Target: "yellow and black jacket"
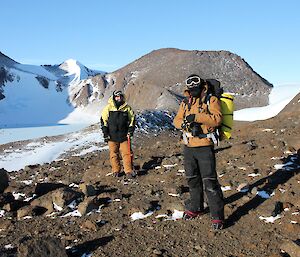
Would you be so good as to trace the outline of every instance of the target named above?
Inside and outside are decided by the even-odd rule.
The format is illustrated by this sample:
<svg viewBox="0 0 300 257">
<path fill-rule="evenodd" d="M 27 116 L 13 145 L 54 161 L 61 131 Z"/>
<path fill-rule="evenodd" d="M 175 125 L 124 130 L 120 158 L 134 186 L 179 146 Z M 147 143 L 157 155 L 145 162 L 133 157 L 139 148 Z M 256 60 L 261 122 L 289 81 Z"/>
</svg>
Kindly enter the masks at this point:
<svg viewBox="0 0 300 257">
<path fill-rule="evenodd" d="M 101 126 L 104 136 L 104 137 L 109 136 L 109 140 L 120 143 L 127 140 L 127 133 L 134 133 L 135 120 L 135 116 L 132 108 L 128 105 L 126 100 L 118 109 L 112 97 L 110 97 L 108 101 L 108 105 L 103 109 L 101 116 Z"/>
</svg>

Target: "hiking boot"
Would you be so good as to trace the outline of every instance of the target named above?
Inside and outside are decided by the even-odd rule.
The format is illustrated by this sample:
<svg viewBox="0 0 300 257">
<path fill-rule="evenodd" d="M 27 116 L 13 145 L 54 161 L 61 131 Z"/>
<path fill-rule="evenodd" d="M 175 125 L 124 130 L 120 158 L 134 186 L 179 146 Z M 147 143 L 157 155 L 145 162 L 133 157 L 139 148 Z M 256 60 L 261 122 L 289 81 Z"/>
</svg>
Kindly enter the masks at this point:
<svg viewBox="0 0 300 257">
<path fill-rule="evenodd" d="M 221 220 L 212 220 L 212 229 L 213 231 L 217 231 L 222 230 L 224 226 L 224 222 Z"/>
<path fill-rule="evenodd" d="M 204 212 L 202 211 L 195 211 L 197 212 L 187 210 L 185 212 L 184 210 L 183 218 L 184 220 L 188 220 L 196 218 L 198 216 L 200 216 L 204 214 Z"/>
<path fill-rule="evenodd" d="M 116 178 L 121 177 L 122 176 L 121 172 L 113 172 L 112 176 Z"/>
<path fill-rule="evenodd" d="M 125 174 L 125 178 L 128 179 L 134 179 L 137 175 L 138 174 L 134 171 L 133 171 L 129 173 L 127 173 Z"/>
</svg>

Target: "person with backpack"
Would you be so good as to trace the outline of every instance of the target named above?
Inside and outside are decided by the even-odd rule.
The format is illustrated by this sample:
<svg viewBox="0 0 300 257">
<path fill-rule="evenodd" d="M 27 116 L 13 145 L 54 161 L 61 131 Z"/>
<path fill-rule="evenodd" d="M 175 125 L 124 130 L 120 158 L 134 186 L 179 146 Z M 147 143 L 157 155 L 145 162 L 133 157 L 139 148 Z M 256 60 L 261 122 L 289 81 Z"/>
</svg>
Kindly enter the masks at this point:
<svg viewBox="0 0 300 257">
<path fill-rule="evenodd" d="M 184 150 L 184 167 L 190 194 L 190 198 L 186 203 L 185 210 L 183 218 L 187 220 L 192 219 L 204 214 L 204 191 L 207 198 L 211 216 L 212 226 L 213 230 L 219 230 L 223 228 L 224 222 L 224 203 L 223 196 L 220 185 L 218 182 L 216 170 L 216 163 L 214 149 L 214 142 L 218 139 L 215 131 L 217 127 L 221 125 L 222 119 L 222 114 L 220 105 L 220 101 L 217 97 L 210 94 L 209 84 L 197 74 L 192 74 L 185 81 L 187 88 L 185 91 L 185 98 L 181 103 L 173 122 L 176 128 L 182 130 L 183 134 Z M 209 104 L 207 101 L 209 96 Z"/>
<path fill-rule="evenodd" d="M 110 161 L 114 178 L 122 176 L 120 160 L 120 152 L 122 156 L 125 175 L 126 178 L 133 178 L 136 176 L 136 172 L 133 169 L 133 165 L 131 155 L 130 142 L 134 132 L 135 126 L 135 115 L 131 107 L 127 104 L 124 93 L 119 90 L 113 92 L 113 95 L 109 98 L 108 103 L 104 108 L 101 115 L 101 127 L 104 137 L 104 141 L 108 143 L 110 155 Z"/>
</svg>

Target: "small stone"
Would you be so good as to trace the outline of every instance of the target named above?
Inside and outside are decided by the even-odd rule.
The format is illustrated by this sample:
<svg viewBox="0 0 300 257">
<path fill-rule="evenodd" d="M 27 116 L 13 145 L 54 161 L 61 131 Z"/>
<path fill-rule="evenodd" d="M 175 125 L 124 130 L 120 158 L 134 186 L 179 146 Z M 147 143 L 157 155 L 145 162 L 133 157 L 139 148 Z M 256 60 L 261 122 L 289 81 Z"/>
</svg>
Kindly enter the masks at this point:
<svg viewBox="0 0 300 257">
<path fill-rule="evenodd" d="M 18 250 L 18 256 L 21 257 L 36 257 L 40 256 L 47 257 L 66 257 L 68 256 L 66 252 L 63 244 L 61 240 L 57 238 L 43 237 L 41 238 L 34 238 L 26 240 L 22 240 L 23 242 L 19 245 Z"/>
<path fill-rule="evenodd" d="M 283 209 L 287 209 L 285 208 L 291 209 L 293 206 L 294 205 L 289 202 L 284 202 L 283 205 Z"/>
<path fill-rule="evenodd" d="M 258 191 L 257 187 L 253 187 L 251 190 L 251 194 L 254 195 L 256 195 Z"/>
<path fill-rule="evenodd" d="M 281 250 L 285 251 L 287 253 L 291 256 L 296 257 L 300 257 L 300 245 L 295 242 L 291 240 L 286 240 L 281 246 Z"/>
<path fill-rule="evenodd" d="M 0 193 L 3 193 L 5 189 L 9 186 L 9 177 L 7 171 L 5 169 L 1 168 L 0 171 Z"/>
<path fill-rule="evenodd" d="M 249 189 L 249 184 L 247 183 L 243 183 L 239 184 L 239 186 L 237 187 L 237 191 L 247 192 Z"/>
<path fill-rule="evenodd" d="M 86 231 L 97 231 L 97 227 L 96 223 L 93 222 L 89 220 L 84 221 L 81 225 L 80 228 Z"/>
<path fill-rule="evenodd" d="M 88 196 L 93 196 L 97 195 L 97 191 L 94 186 L 89 184 L 83 184 L 85 183 L 81 184 L 80 183 L 79 187 L 84 194 L 85 196 L 90 197 Z"/>
<path fill-rule="evenodd" d="M 194 248 L 197 250 L 202 250 L 202 247 L 200 245 L 196 245 Z"/>
<path fill-rule="evenodd" d="M 9 220 L 0 219 L 0 230 L 6 230 L 12 225 L 12 221 L 10 220 Z"/>
<path fill-rule="evenodd" d="M 158 255 L 162 255 L 162 251 L 158 249 L 154 249 L 153 252 L 154 254 Z"/>
<path fill-rule="evenodd" d="M 154 251 L 153 250 L 153 248 L 151 247 L 149 247 L 145 250 L 148 252 Z"/>
<path fill-rule="evenodd" d="M 242 201 L 244 202 L 248 202 L 250 199 L 250 197 L 246 195 L 242 197 Z"/>
</svg>

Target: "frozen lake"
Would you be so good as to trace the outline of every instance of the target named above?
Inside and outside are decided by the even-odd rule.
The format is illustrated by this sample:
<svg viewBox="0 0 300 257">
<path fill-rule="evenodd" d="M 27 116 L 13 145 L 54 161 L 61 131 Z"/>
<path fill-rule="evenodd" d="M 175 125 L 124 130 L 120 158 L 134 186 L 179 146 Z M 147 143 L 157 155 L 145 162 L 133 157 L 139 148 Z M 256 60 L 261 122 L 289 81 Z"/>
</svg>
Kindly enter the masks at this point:
<svg viewBox="0 0 300 257">
<path fill-rule="evenodd" d="M 57 125 L 49 126 L 35 127 L 13 128 L 1 128 L 0 131 L 0 144 L 2 144 L 23 140 L 33 139 L 42 137 L 47 136 L 51 136 L 62 135 L 68 133 L 77 131 L 89 126 L 91 124 L 72 124 L 70 125 Z"/>
</svg>

